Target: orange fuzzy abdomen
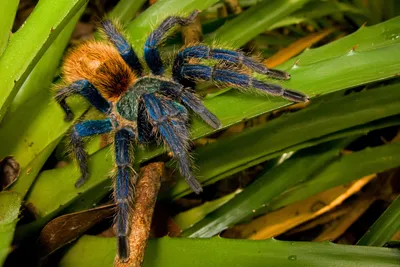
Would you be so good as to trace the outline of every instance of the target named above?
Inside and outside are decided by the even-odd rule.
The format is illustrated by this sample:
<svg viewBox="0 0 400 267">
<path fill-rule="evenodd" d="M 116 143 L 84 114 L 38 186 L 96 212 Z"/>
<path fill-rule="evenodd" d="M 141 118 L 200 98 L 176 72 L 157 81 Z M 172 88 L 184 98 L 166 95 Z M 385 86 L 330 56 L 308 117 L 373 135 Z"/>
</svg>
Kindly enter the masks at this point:
<svg viewBox="0 0 400 267">
<path fill-rule="evenodd" d="M 129 67 L 121 57 L 116 49 L 111 44 L 91 41 L 82 44 L 71 50 L 65 58 L 62 70 L 64 75 L 64 79 L 69 83 L 79 80 L 86 79 L 96 87 L 104 97 L 110 100 L 117 99 L 122 93 L 126 91 L 131 84 L 133 84 L 136 78 L 134 74 Z"/>
</svg>

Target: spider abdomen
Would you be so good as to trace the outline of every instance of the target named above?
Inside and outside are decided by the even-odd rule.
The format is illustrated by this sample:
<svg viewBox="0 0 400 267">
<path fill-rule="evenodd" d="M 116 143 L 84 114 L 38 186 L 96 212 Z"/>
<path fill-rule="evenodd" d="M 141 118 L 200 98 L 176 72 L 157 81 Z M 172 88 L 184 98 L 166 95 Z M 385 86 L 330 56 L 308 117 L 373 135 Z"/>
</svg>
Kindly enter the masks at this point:
<svg viewBox="0 0 400 267">
<path fill-rule="evenodd" d="M 82 80 L 86 79 L 96 87 L 104 97 L 111 100 L 116 99 L 123 93 L 128 90 L 129 86 L 134 83 L 136 79 L 135 75 L 119 54 L 117 50 L 110 44 L 102 42 L 96 42 L 92 41 L 84 43 L 73 49 L 70 52 L 65 59 L 63 66 L 63 72 L 65 79 L 68 83 L 71 83 L 78 80 Z"/>
</svg>

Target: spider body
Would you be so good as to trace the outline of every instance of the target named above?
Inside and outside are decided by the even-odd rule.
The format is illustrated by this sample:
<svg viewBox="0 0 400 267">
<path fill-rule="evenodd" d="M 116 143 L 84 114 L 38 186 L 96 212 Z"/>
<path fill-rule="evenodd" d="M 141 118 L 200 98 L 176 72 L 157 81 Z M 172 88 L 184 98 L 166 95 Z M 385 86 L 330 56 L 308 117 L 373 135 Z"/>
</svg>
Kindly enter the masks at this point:
<svg viewBox="0 0 400 267">
<path fill-rule="evenodd" d="M 156 140 L 165 144 L 173 154 L 178 164 L 181 173 L 195 193 L 199 193 L 203 190 L 192 171 L 188 150 L 189 135 L 188 126 L 190 109 L 213 128 L 220 128 L 220 121 L 202 103 L 194 93 L 196 82 L 211 81 L 246 90 L 253 89 L 268 94 L 281 96 L 292 101 L 299 102 L 309 101 L 307 96 L 299 92 L 282 88 L 278 85 L 268 84 L 252 77 L 250 72 L 256 72 L 280 79 L 288 79 L 290 75 L 281 71 L 269 69 L 239 52 L 223 49 L 214 49 L 204 45 L 195 45 L 187 47 L 178 52 L 172 65 L 172 78 L 165 77 L 163 63 L 158 50 L 159 44 L 172 27 L 186 25 L 192 22 L 199 12 L 195 11 L 187 18 L 173 16 L 166 19 L 149 35 L 144 48 L 144 59 L 152 73 L 146 75 L 142 64 L 129 43 L 110 21 L 106 20 L 101 23 L 108 42 L 87 42 L 73 49 L 64 60 L 63 69 L 64 79 L 68 85 L 58 90 L 56 94 L 56 100 L 65 112 L 65 120 L 73 119 L 73 114 L 66 102 L 66 98 L 74 94 L 79 94 L 105 115 L 105 119 L 84 121 L 73 125 L 71 136 L 71 144 L 82 175 L 75 185 L 79 187 L 87 180 L 89 172 L 87 164 L 87 155 L 83 147 L 83 137 L 112 132 L 114 136 L 114 150 L 116 166 L 116 172 L 114 196 L 117 204 L 117 212 L 115 221 L 118 240 L 118 253 L 121 260 L 127 260 L 129 253 L 127 240 L 130 202 L 133 186 L 136 182 L 137 176 L 132 167 L 134 146 Z M 238 66 L 238 72 L 218 64 L 211 66 L 200 64 L 203 59 L 209 59 Z M 193 58 L 196 63 L 191 63 Z"/>
<path fill-rule="evenodd" d="M 114 100 L 127 90 L 130 85 L 133 84 L 136 79 L 136 75 L 129 67 L 121 57 L 118 52 L 117 49 L 110 44 L 90 41 L 83 44 L 71 51 L 64 61 L 63 68 L 63 74 L 67 83 L 72 83 L 78 80 L 88 80 L 105 98 Z"/>
</svg>

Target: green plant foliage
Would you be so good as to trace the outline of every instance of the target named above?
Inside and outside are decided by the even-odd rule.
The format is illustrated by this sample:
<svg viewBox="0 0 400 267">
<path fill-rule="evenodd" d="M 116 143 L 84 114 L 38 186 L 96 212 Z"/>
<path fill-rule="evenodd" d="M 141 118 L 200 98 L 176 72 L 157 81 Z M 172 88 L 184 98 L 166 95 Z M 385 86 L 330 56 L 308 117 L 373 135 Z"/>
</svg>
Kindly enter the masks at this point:
<svg viewBox="0 0 400 267">
<path fill-rule="evenodd" d="M 134 1 L 130 0 L 122 0 L 118 2 L 118 3 L 115 7 L 108 15 L 111 18 L 116 19 L 120 22 L 122 23 L 126 23 L 130 21 L 138 11 L 142 5 L 147 1 L 145 0 L 138 0 Z"/>
<path fill-rule="evenodd" d="M 161 22 L 165 18 L 171 15 L 186 15 L 195 10 L 202 10 L 218 2 L 218 0 L 189 0 L 185 1 L 175 0 L 160 0 L 146 10 L 131 23 L 127 26 L 127 32 L 129 36 L 135 50 L 139 55 L 144 54 L 142 52 L 145 40 L 156 24 Z"/>
<path fill-rule="evenodd" d="M 18 162 L 22 170 L 18 180 L 13 186 L 13 190 L 25 195 L 44 163 L 57 145 L 61 138 L 62 134 L 70 127 L 71 123 L 67 123 L 60 119 L 61 112 L 51 112 L 51 110 L 58 109 L 57 103 L 53 99 L 52 93 L 49 89 L 56 73 L 62 56 L 74 28 L 85 7 L 82 7 L 75 16 L 55 40 L 34 68 L 16 96 L 11 104 L 9 109 L 2 122 L 2 126 L 0 129 L 0 139 L 9 141 L 2 143 L 0 150 L 0 158 L 11 154 Z M 80 106 L 76 112 L 77 115 L 82 114 L 87 104 L 83 104 L 76 101 L 75 103 Z M 54 133 L 59 134 L 53 142 L 47 138 Z M 61 123 L 49 125 L 52 120 L 59 120 Z"/>
<path fill-rule="evenodd" d="M 3 52 L 8 44 L 9 39 L 11 34 L 11 30 L 15 15 L 17 10 L 19 0 L 11 0 L 3 3 L 2 4 L 2 16 L 0 19 L 0 57 L 3 53 Z"/>
<path fill-rule="evenodd" d="M 205 239 L 163 238 L 149 241 L 144 263 L 144 267 L 169 266 L 173 267 L 186 266 L 250 266 L 270 266 L 293 267 L 303 266 L 326 267 L 356 267 L 360 265 L 365 266 L 385 267 L 398 266 L 400 255 L 396 249 L 339 245 L 329 243 L 287 242 L 270 239 L 261 241 L 235 240 L 219 238 Z M 69 250 L 60 263 L 59 267 L 71 267 L 112 266 L 115 255 L 115 239 L 90 236 L 83 236 L 73 248 Z M 96 253 L 86 253 L 95 249 Z"/>
<path fill-rule="evenodd" d="M 229 194 L 218 199 L 212 201 L 206 202 L 199 206 L 178 214 L 178 215 L 174 217 L 174 222 L 178 225 L 181 230 L 185 230 L 201 220 L 208 214 L 215 210 L 233 198 L 238 192 L 234 192 Z"/>
<path fill-rule="evenodd" d="M 355 14 L 365 14 L 365 11 L 350 4 L 337 1 L 311 1 L 306 4 L 300 9 L 292 13 L 281 20 L 275 23 L 267 29 L 271 30 L 276 29 L 282 27 L 300 23 L 313 20 L 314 19 L 329 15 L 348 13 Z"/>
<path fill-rule="evenodd" d="M 400 195 L 384 212 L 374 224 L 357 243 L 357 245 L 370 246 L 382 246 L 386 244 L 400 228 Z"/>
<path fill-rule="evenodd" d="M 0 264 L 2 267 L 6 257 L 11 250 L 11 243 L 13 239 L 15 227 L 17 223 L 18 219 L 19 211 L 21 204 L 22 199 L 19 194 L 12 192 L 0 192 Z"/>
<path fill-rule="evenodd" d="M 299 9 L 310 0 L 273 0 L 269 1 L 261 1 L 244 12 L 215 31 L 216 32 L 205 41 L 212 42 L 215 38 L 220 41 L 227 44 L 232 44 L 236 47 L 239 47 L 245 44 L 253 38 L 267 29 L 276 22 L 293 12 Z"/>
<path fill-rule="evenodd" d="M 76 13 L 86 4 L 87 0 L 61 0 L 57 1 L 47 0 L 40 0 L 36 7 L 25 23 L 12 37 L 7 48 L 0 59 L 0 81 L 2 85 L 2 90 L 0 94 L 0 120 L 2 119 L 7 109 L 21 86 L 43 54 L 62 30 Z"/>
<path fill-rule="evenodd" d="M 120 0 L 114 9 L 106 16 L 120 20 L 126 27 L 126 35 L 139 55 L 143 55 L 143 43 L 153 28 L 166 17 L 172 15 L 186 15 L 197 9 L 203 11 L 201 18 L 206 43 L 226 44 L 230 48 L 238 48 L 253 40 L 246 49 L 262 43 L 261 52 L 267 54 L 275 53 L 276 45 L 288 44 L 308 34 L 310 25 L 316 29 L 328 27 L 347 20 L 359 25 L 370 22 L 354 33 L 315 49 L 309 49 L 278 68 L 290 73 L 291 79 L 287 81 L 268 81 L 309 94 L 311 102 L 305 109 L 284 115 L 231 136 L 218 138 L 216 142 L 201 146 L 192 151 L 198 170 L 197 174 L 203 185 L 207 185 L 271 159 L 258 179 L 243 189 L 179 214 L 175 217 L 185 237 L 213 237 L 228 227 L 261 213 L 272 211 L 336 186 L 344 184 L 369 174 L 400 166 L 400 143 L 390 143 L 344 155 L 339 152 L 351 142 L 370 131 L 400 124 L 400 83 L 397 77 L 400 72 L 400 17 L 388 20 L 396 15 L 400 6 L 395 0 L 347 1 L 296 0 L 239 1 L 242 7 L 250 7 L 239 14 L 234 14 L 215 19 L 215 14 L 222 10 L 223 2 L 216 0 L 159 0 L 135 17 L 146 1 Z M 87 209 L 98 203 L 110 194 L 111 182 L 108 178 L 114 165 L 113 152 L 96 138 L 88 142 L 90 179 L 78 190 L 74 185 L 80 174 L 76 165 L 70 162 L 64 167 L 39 172 L 73 123 L 63 121 L 63 113 L 49 89 L 57 74 L 60 62 L 72 32 L 88 1 L 84 0 L 40 0 L 23 26 L 14 35 L 9 34 L 19 1 L 11 0 L 2 8 L 7 12 L 0 20 L 0 140 L 4 140 L 0 147 L 0 158 L 11 155 L 20 163 L 21 171 L 17 181 L 9 189 L 15 192 L 0 192 L 0 265 L 4 261 L 9 251 L 17 220 L 21 199 L 25 199 L 35 217 L 35 221 L 16 227 L 14 242 L 24 242 L 39 232 L 47 222 L 58 215 Z M 400 255 L 397 250 L 373 247 L 344 246 L 325 243 L 229 240 L 218 238 L 207 239 L 163 238 L 150 241 L 144 266 L 230 266 L 234 265 L 271 266 L 394 266 L 400 261 Z M 205 105 L 221 119 L 222 129 L 289 105 L 288 101 L 278 98 L 247 94 L 227 88 L 205 97 Z M 68 250 L 60 262 L 60 266 L 112 266 L 115 256 L 115 239 L 84 236 Z M 399 200 L 398 198 L 359 242 L 360 245 L 382 246 L 398 229 Z M 159 200 L 171 201 L 191 193 L 184 179 L 179 179 L 171 190 L 161 193 Z M 164 147 L 135 148 L 135 167 L 165 152 Z M 191 139 L 199 138 L 216 132 L 195 117 L 191 129 Z M 88 104 L 79 97 L 72 97 L 68 102 L 75 114 L 75 121 L 88 110 Z M 181 39 L 177 33 L 166 44 L 165 53 L 179 49 Z M 281 37 L 278 41 L 272 34 L 258 36 L 258 34 L 285 26 L 273 33 Z M 338 36 L 349 29 L 338 28 L 332 35 Z M 65 159 L 58 151 L 65 150 L 60 144 L 56 156 Z M 84 116 L 100 116 L 91 110 Z M 176 168 L 171 160 L 166 166 Z M 363 91 L 346 90 L 355 87 Z M 254 74 L 259 79 L 266 79 L 260 75 Z M 292 33 L 286 37 L 286 29 Z"/>
<path fill-rule="evenodd" d="M 245 189 L 233 199 L 206 217 L 206 218 L 184 232 L 182 236 L 191 237 L 210 237 L 215 235 L 230 226 L 252 215 L 254 210 L 271 205 L 272 200 L 291 188 L 294 188 L 283 197 L 280 195 L 279 204 L 273 203 L 275 208 L 281 207 L 336 186 L 341 185 L 375 172 L 380 172 L 400 165 L 400 156 L 398 152 L 400 148 L 400 143 L 393 144 L 367 149 L 347 155 L 342 156 L 334 161 L 333 157 L 337 156 L 339 147 L 334 147 L 333 150 L 325 152 L 326 158 L 322 152 L 317 150 L 317 153 L 306 150 L 289 159 L 279 166 L 266 173 Z"/>
</svg>

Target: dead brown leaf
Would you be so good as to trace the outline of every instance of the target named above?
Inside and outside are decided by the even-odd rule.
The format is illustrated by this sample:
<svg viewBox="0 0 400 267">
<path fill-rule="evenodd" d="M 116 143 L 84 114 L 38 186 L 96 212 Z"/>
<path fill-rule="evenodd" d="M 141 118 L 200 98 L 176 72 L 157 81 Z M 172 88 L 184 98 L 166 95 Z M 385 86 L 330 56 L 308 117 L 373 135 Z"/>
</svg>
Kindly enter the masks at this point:
<svg viewBox="0 0 400 267">
<path fill-rule="evenodd" d="M 103 206 L 79 212 L 64 215 L 56 218 L 49 222 L 43 229 L 40 234 L 38 242 L 39 242 L 39 254 L 41 258 L 44 258 L 65 245 L 75 240 L 93 226 L 106 218 L 113 217 L 115 210 L 115 204 Z"/>
</svg>

